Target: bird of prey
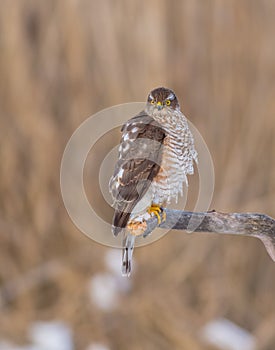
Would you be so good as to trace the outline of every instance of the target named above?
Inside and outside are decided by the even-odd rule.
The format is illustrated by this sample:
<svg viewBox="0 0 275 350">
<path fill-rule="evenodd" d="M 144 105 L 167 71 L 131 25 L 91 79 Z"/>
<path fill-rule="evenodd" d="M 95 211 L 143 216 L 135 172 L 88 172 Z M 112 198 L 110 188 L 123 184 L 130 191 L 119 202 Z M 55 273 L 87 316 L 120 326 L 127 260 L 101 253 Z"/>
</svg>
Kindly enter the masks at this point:
<svg viewBox="0 0 275 350">
<path fill-rule="evenodd" d="M 123 235 L 122 271 L 123 275 L 129 276 L 132 268 L 132 259 L 135 237 L 142 234 L 146 229 L 146 220 L 152 215 L 157 215 L 159 223 L 166 218 L 162 213 L 163 207 L 173 199 L 177 200 L 179 194 L 183 195 L 183 184 L 188 185 L 187 174 L 194 174 L 193 161 L 198 162 L 198 157 L 195 149 L 193 136 L 190 131 L 186 117 L 181 112 L 178 100 L 174 92 L 167 88 L 161 87 L 153 90 L 149 93 L 145 109 L 136 116 L 127 121 L 123 126 L 118 158 L 113 175 L 110 180 L 109 189 L 114 201 L 113 205 L 115 209 L 112 226 L 112 231 L 116 237 L 121 231 Z"/>
</svg>

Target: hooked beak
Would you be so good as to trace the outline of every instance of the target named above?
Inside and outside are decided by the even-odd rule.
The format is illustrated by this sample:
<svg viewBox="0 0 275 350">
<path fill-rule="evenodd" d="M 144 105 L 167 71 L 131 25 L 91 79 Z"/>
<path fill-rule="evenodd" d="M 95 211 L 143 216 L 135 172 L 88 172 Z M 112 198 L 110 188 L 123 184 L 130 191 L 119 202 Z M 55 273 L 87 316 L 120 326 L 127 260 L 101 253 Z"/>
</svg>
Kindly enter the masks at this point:
<svg viewBox="0 0 275 350">
<path fill-rule="evenodd" d="M 163 107 L 163 105 L 159 100 L 156 105 L 157 105 L 158 110 L 161 110 Z"/>
</svg>

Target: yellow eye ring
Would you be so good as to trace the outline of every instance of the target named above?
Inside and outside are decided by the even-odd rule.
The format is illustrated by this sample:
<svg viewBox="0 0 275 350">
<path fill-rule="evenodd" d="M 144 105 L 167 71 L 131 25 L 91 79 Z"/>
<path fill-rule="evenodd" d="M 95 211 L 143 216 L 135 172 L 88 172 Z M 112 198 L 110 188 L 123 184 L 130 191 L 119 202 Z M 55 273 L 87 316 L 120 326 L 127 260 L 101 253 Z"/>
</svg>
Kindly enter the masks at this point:
<svg viewBox="0 0 275 350">
<path fill-rule="evenodd" d="M 170 100 L 166 100 L 166 104 L 168 107 L 171 103 L 171 101 Z"/>
<path fill-rule="evenodd" d="M 156 102 L 153 100 L 151 100 L 151 104 L 154 104 Z"/>
</svg>

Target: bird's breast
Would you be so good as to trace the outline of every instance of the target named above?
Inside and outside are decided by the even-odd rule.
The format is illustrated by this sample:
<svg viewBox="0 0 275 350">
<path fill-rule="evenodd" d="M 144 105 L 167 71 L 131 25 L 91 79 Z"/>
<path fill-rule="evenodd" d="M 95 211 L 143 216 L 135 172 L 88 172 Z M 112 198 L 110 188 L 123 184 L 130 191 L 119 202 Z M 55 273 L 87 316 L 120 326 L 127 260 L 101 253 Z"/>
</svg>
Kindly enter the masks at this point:
<svg viewBox="0 0 275 350">
<path fill-rule="evenodd" d="M 187 182 L 186 173 L 184 168 L 183 153 L 184 153 L 183 148 L 182 142 L 169 135 L 164 138 L 164 140 L 162 157 L 160 169 L 158 173 L 154 178 L 152 183 L 154 196 L 153 202 L 160 204 L 167 202 L 169 203 L 174 197 L 177 201 L 178 193 L 182 194 L 183 187 L 183 183 Z"/>
<path fill-rule="evenodd" d="M 194 143 L 193 136 L 190 131 L 186 118 L 180 113 L 180 115 L 176 115 L 177 119 L 177 124 L 171 123 L 171 117 L 167 116 L 165 121 L 162 125 L 166 131 L 166 136 L 164 140 L 161 161 L 161 166 L 160 170 L 153 180 L 152 186 L 154 195 L 153 202 L 161 205 L 166 202 L 168 203 L 173 199 L 177 200 L 179 194 L 183 195 L 183 186 L 184 184 L 188 185 L 187 176 L 189 174 L 193 174 L 194 171 L 193 166 L 193 160 L 197 160 L 197 153 L 194 147 Z"/>
</svg>

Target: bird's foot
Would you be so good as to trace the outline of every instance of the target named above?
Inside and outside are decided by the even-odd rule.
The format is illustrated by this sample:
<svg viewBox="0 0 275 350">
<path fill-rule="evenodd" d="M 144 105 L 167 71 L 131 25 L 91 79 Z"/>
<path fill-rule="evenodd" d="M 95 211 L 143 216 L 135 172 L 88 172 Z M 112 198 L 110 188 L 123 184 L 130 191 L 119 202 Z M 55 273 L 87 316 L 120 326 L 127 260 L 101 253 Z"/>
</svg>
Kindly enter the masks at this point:
<svg viewBox="0 0 275 350">
<path fill-rule="evenodd" d="M 159 205 L 153 204 L 148 208 L 147 212 L 151 215 L 153 214 L 157 217 L 158 221 L 159 226 L 161 223 L 166 221 L 166 213 Z"/>
<path fill-rule="evenodd" d="M 138 236 L 143 234 L 146 230 L 147 228 L 147 224 L 145 220 L 143 218 L 140 222 L 140 220 L 133 220 L 129 221 L 127 225 L 127 229 L 130 234 L 134 236 Z"/>
</svg>

